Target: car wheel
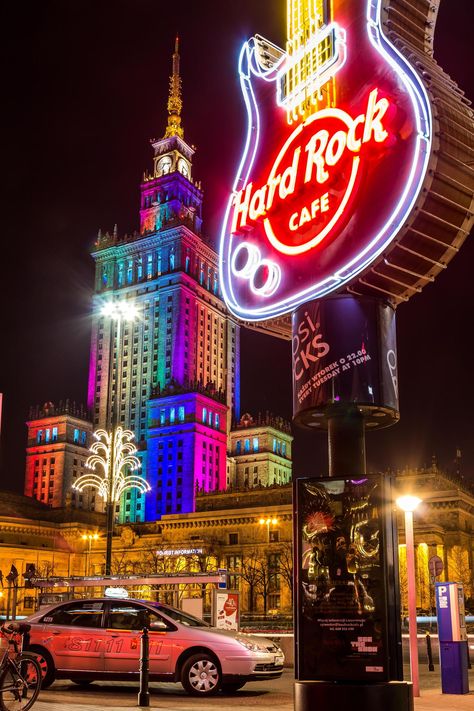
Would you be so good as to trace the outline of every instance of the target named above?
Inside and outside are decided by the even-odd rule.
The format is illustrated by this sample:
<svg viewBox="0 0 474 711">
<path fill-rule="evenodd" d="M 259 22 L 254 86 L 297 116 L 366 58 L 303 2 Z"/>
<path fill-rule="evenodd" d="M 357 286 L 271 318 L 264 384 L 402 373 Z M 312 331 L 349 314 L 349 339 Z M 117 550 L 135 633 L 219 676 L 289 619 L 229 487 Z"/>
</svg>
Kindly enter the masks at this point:
<svg viewBox="0 0 474 711">
<path fill-rule="evenodd" d="M 71 682 L 80 686 L 87 686 L 94 682 L 93 681 L 92 679 L 70 679 Z"/>
<path fill-rule="evenodd" d="M 197 696 L 210 696 L 215 694 L 219 691 L 221 684 L 221 672 L 214 658 L 208 654 L 204 653 L 200 653 L 192 656 L 186 660 L 182 668 L 181 677 L 181 682 L 186 691 L 190 694 Z"/>
<path fill-rule="evenodd" d="M 244 681 L 240 682 L 230 683 L 223 683 L 221 687 L 221 691 L 224 693 L 228 693 L 230 694 L 234 693 L 242 688 L 247 683 Z"/>
<path fill-rule="evenodd" d="M 40 647 L 33 645 L 29 647 L 28 651 L 35 653 L 42 672 L 42 681 L 41 688 L 44 689 L 48 688 L 55 681 L 55 668 L 53 660 L 49 652 Z"/>
</svg>

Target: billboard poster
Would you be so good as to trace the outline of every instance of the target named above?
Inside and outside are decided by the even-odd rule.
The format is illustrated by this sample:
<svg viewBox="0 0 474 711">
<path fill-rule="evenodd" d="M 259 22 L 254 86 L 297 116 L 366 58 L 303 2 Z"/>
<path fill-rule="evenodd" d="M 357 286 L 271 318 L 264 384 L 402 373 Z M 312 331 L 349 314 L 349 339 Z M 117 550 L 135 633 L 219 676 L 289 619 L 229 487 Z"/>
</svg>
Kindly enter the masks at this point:
<svg viewBox="0 0 474 711">
<path fill-rule="evenodd" d="M 239 593 L 235 591 L 214 590 L 213 605 L 213 625 L 219 629 L 223 629 L 235 631 L 239 631 L 240 619 Z"/>
<path fill-rule="evenodd" d="M 398 387 L 395 312 L 391 306 L 375 299 L 341 295 L 305 305 L 294 312 L 292 319 L 293 412 L 298 424 L 309 424 L 313 411 L 323 411 L 328 404 L 341 404 L 352 403 L 369 409 L 382 408 L 391 422 L 398 417 Z"/>
<path fill-rule="evenodd" d="M 341 479 L 300 479 L 296 481 L 297 511 L 296 529 L 297 603 L 297 680 L 315 679 L 329 681 L 382 681 L 390 678 L 389 660 L 390 654 L 387 627 L 387 604 L 384 580 L 384 539 L 382 478 L 377 474 L 357 480 Z"/>
</svg>

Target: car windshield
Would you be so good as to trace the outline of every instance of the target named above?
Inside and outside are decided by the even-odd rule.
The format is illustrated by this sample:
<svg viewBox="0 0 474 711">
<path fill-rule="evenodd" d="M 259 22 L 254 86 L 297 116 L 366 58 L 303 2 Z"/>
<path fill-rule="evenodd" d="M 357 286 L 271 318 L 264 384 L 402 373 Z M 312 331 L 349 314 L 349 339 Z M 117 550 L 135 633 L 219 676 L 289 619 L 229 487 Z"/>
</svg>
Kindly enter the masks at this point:
<svg viewBox="0 0 474 711">
<path fill-rule="evenodd" d="M 159 604 L 153 605 L 153 603 L 147 603 L 152 605 L 169 617 L 175 620 L 184 625 L 192 627 L 209 627 L 210 625 L 203 620 L 183 612 L 180 610 L 167 606 L 163 606 Z"/>
</svg>

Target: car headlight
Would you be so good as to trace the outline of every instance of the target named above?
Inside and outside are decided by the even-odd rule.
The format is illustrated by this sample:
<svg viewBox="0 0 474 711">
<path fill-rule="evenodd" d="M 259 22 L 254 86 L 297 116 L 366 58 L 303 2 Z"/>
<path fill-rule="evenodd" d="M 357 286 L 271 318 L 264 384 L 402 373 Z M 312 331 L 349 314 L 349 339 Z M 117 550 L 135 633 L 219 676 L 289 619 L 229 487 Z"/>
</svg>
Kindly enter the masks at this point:
<svg viewBox="0 0 474 711">
<path fill-rule="evenodd" d="M 256 652 L 263 651 L 267 651 L 266 647 L 255 642 L 251 640 L 243 638 L 236 638 L 236 641 L 250 651 Z"/>
</svg>

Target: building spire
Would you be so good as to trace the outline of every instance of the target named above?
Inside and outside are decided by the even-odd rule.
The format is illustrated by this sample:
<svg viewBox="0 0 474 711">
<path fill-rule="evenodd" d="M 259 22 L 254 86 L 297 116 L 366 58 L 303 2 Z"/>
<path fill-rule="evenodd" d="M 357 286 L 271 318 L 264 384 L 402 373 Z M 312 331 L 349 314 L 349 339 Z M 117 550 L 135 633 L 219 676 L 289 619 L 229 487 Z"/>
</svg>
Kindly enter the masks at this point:
<svg viewBox="0 0 474 711">
<path fill-rule="evenodd" d="M 167 107 L 168 111 L 168 123 L 165 134 L 165 138 L 175 136 L 184 137 L 184 132 L 181 123 L 182 100 L 181 95 L 181 80 L 179 72 L 180 57 L 179 54 L 179 37 L 176 35 L 175 45 L 175 49 L 172 60 L 172 74 L 170 78 L 170 87 Z"/>
</svg>

